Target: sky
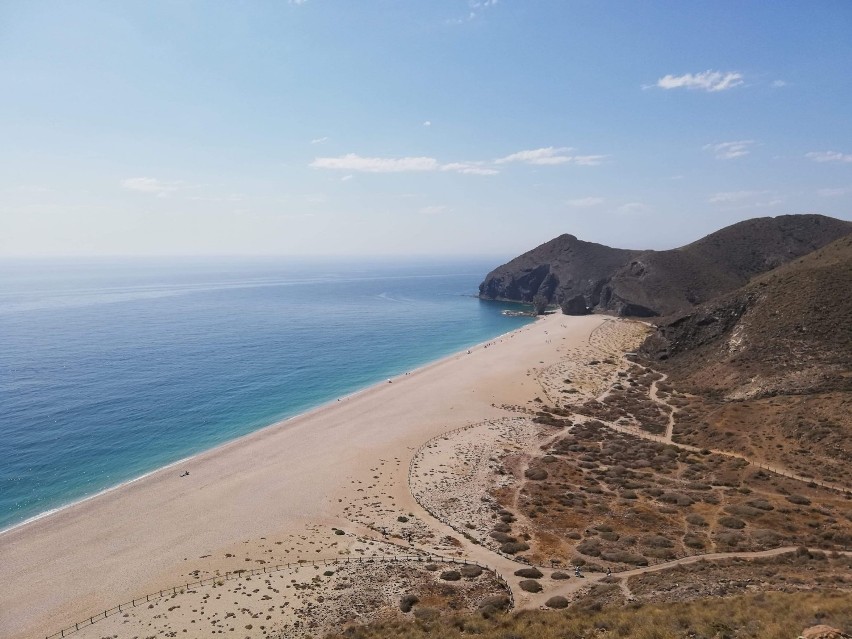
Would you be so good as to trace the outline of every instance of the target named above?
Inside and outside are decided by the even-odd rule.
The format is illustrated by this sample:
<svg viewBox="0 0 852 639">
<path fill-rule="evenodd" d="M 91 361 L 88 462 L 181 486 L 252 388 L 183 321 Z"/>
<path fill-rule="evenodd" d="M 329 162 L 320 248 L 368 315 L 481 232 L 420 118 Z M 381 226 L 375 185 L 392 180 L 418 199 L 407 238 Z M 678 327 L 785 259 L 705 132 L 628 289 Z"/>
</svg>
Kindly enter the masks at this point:
<svg viewBox="0 0 852 639">
<path fill-rule="evenodd" d="M 4 0 L 0 4 L 0 256 L 199 255 L 516 256 L 562 233 L 623 248 L 672 248 L 745 218 L 817 212 L 850 221 L 852 211 L 852 1 L 829 1 L 440 0 L 90 1 Z"/>
</svg>

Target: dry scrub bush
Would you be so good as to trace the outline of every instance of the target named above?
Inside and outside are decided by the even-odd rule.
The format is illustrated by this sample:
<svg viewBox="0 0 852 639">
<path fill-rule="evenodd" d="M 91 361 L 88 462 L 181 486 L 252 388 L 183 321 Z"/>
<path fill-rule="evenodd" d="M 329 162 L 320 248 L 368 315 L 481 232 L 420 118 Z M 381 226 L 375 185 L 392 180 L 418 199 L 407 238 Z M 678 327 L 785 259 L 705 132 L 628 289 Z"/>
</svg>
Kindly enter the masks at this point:
<svg viewBox="0 0 852 639">
<path fill-rule="evenodd" d="M 555 611 L 528 611 L 510 615 L 490 614 L 488 618 L 455 616 L 444 619 L 431 619 L 426 623 L 411 623 L 399 620 L 381 622 L 367 626 L 350 628 L 341 637 L 348 639 L 465 639 L 473 634 L 482 639 L 562 639 L 576 637 L 605 637 L 609 639 L 681 639 L 685 637 L 708 638 L 735 637 L 739 639 L 789 639 L 817 621 L 852 632 L 852 611 L 847 593 L 828 590 L 793 594 L 771 592 L 732 597 L 704 599 L 687 603 L 614 606 L 595 610 L 593 606 Z"/>
</svg>

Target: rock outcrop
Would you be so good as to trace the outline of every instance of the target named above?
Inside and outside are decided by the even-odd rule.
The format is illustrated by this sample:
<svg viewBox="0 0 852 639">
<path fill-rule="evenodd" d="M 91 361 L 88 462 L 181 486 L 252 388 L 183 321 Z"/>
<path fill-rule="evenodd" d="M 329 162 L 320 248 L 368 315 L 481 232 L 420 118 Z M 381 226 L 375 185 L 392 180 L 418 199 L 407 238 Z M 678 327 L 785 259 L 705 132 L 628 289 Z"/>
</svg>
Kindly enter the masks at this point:
<svg viewBox="0 0 852 639">
<path fill-rule="evenodd" d="M 536 296 L 544 297 L 551 303 L 560 303 L 564 300 L 574 300 L 572 308 L 586 312 L 586 306 L 596 306 L 601 290 L 612 273 L 640 252 L 613 248 L 580 240 L 572 235 L 564 234 L 516 258 L 491 272 L 480 286 L 480 296 L 487 299 L 495 299 L 533 303 Z"/>
<path fill-rule="evenodd" d="M 686 312 L 698 305 L 743 286 L 753 277 L 822 247 L 852 231 L 852 223 L 819 215 L 789 215 L 772 218 L 756 218 L 727 227 L 686 246 L 665 251 L 619 249 L 580 240 L 572 235 L 562 235 L 512 260 L 489 273 L 480 286 L 480 298 L 535 303 L 540 310 L 546 303 L 559 305 L 564 313 L 573 315 L 596 311 L 639 317 L 669 316 Z"/>
<path fill-rule="evenodd" d="M 851 636 L 836 628 L 821 624 L 804 630 L 798 639 L 846 639 Z"/>
</svg>

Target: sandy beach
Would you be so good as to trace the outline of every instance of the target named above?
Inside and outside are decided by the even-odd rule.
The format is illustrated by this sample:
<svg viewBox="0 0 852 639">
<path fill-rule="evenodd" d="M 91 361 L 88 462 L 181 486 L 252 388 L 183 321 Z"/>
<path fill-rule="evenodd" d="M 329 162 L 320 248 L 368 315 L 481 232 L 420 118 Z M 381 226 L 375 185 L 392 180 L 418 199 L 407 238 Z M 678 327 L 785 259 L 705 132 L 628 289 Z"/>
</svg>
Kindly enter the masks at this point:
<svg viewBox="0 0 852 639">
<path fill-rule="evenodd" d="M 376 529 L 379 521 L 392 521 L 416 508 L 406 481 L 410 459 L 421 444 L 439 434 L 484 420 L 504 418 L 511 413 L 500 406 L 524 405 L 543 392 L 534 372 L 556 365 L 570 349 L 586 344 L 592 331 L 609 318 L 551 315 L 515 332 L 450 357 L 217 448 L 188 461 L 0 535 L 0 633 L 5 637 L 42 637 L 124 601 L 192 578 L 271 563 L 349 555 L 356 550 L 358 526 Z M 348 532 L 335 534 L 333 527 Z"/>
</svg>

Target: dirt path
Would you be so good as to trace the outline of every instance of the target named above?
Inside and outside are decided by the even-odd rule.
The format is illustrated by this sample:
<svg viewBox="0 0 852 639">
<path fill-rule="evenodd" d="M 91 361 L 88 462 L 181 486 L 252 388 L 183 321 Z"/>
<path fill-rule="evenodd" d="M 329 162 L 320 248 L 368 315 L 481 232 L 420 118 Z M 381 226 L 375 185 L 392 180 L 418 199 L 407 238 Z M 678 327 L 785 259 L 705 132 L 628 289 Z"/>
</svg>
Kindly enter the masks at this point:
<svg viewBox="0 0 852 639">
<path fill-rule="evenodd" d="M 664 438 L 666 442 L 671 443 L 675 421 L 674 416 L 676 409 L 665 401 L 659 398 L 658 393 L 658 384 L 667 380 L 668 376 L 659 372 L 663 377 L 651 383 L 649 390 L 649 398 L 654 402 L 665 409 L 668 414 L 668 417 L 665 434 Z"/>
<path fill-rule="evenodd" d="M 630 427 L 602 420 L 598 420 L 609 428 L 617 431 L 651 441 L 671 445 L 692 452 L 700 452 L 707 449 L 712 453 L 742 460 L 763 470 L 802 482 L 815 485 L 847 494 L 852 494 L 852 488 L 841 485 L 802 476 L 785 468 L 757 461 L 742 454 L 727 450 L 702 448 L 677 442 L 672 440 L 676 409 L 657 395 L 657 383 L 666 381 L 667 375 L 660 373 L 664 377 L 652 383 L 649 390 L 649 398 L 658 405 L 665 407 L 669 414 L 665 436 L 654 435 L 635 427 Z M 600 397 L 605 399 L 608 391 Z"/>
<path fill-rule="evenodd" d="M 633 598 L 632 594 L 627 583 L 628 578 L 648 573 L 663 571 L 681 565 L 686 565 L 706 560 L 710 561 L 728 559 L 743 559 L 750 560 L 776 556 L 796 552 L 797 547 L 784 547 L 764 551 L 720 553 L 711 553 L 685 557 L 667 562 L 616 573 L 612 573 L 612 578 L 619 579 L 619 586 L 628 601 Z M 542 605 L 546 599 L 556 595 L 566 596 L 575 594 L 580 589 L 605 580 L 608 576 L 598 573 L 585 575 L 579 579 L 573 578 L 562 586 L 548 591 L 540 596 L 541 601 L 535 601 Z M 846 556 L 852 556 L 852 551 L 839 551 L 838 554 Z"/>
<path fill-rule="evenodd" d="M 644 439 L 674 446 L 681 449 L 693 452 L 709 451 L 714 454 L 740 459 L 762 470 L 783 476 L 787 478 L 809 484 L 814 484 L 821 487 L 847 494 L 852 494 L 852 488 L 807 477 L 792 472 L 787 469 L 756 461 L 742 454 L 726 450 L 702 448 L 669 440 L 664 437 L 651 434 L 634 427 L 629 427 L 602 420 L 597 420 L 610 429 Z"/>
</svg>

